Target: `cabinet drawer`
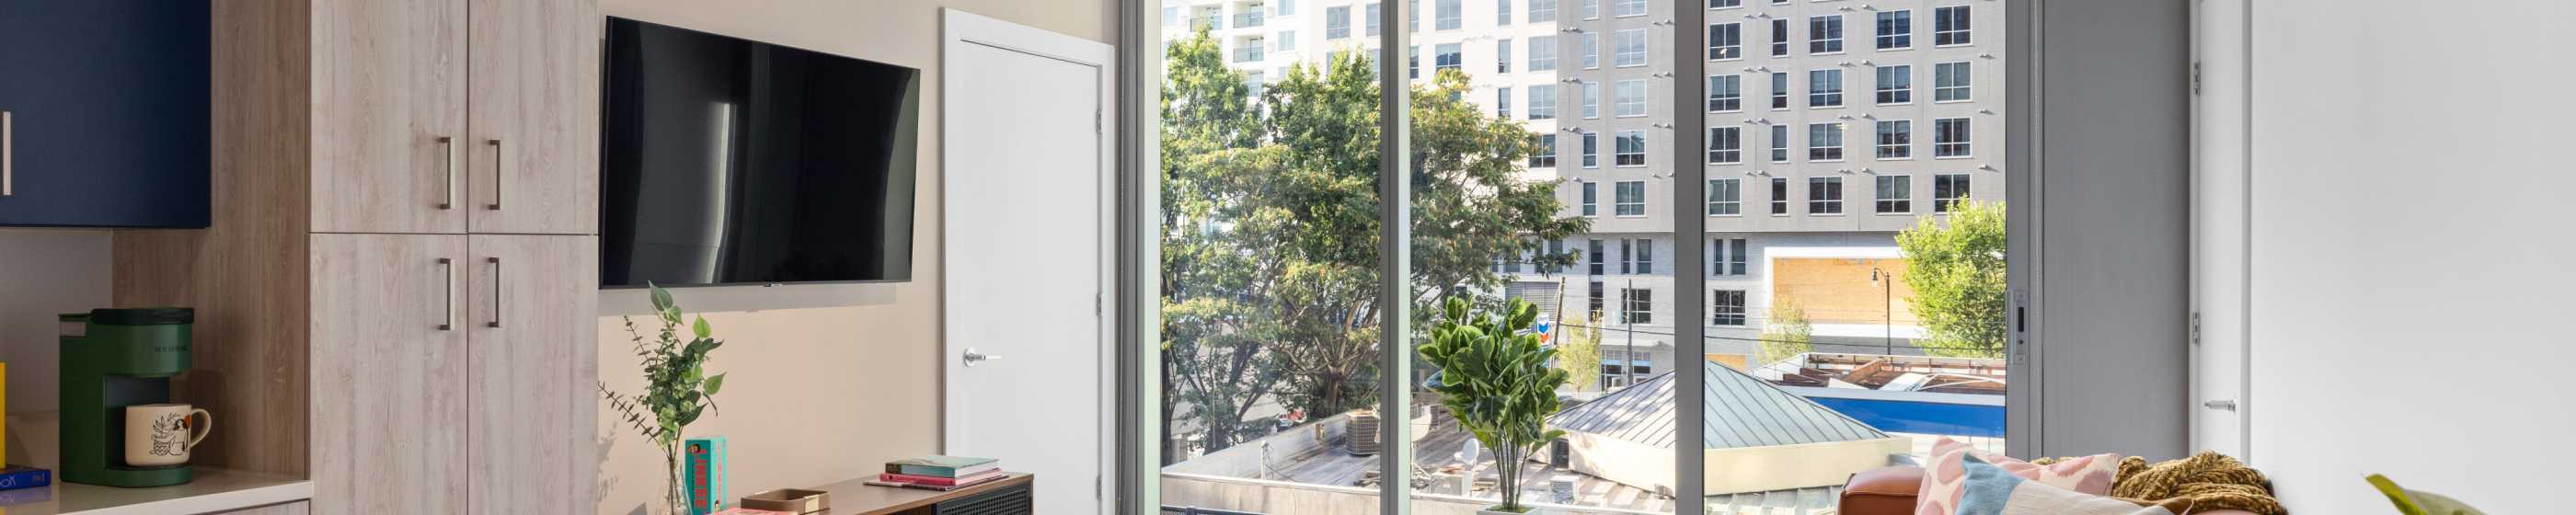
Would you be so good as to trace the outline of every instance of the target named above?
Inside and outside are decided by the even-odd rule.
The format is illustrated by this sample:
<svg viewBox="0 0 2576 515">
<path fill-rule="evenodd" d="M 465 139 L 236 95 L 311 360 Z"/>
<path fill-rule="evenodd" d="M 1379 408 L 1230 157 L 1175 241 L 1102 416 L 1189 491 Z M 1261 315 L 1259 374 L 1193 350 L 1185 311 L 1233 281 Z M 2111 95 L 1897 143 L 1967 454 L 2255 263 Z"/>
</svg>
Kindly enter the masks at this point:
<svg viewBox="0 0 2576 515">
<path fill-rule="evenodd" d="M 931 512 L 935 515 L 1028 515 L 1033 513 L 1033 482 L 1006 487 L 965 498 L 938 503 Z"/>
</svg>

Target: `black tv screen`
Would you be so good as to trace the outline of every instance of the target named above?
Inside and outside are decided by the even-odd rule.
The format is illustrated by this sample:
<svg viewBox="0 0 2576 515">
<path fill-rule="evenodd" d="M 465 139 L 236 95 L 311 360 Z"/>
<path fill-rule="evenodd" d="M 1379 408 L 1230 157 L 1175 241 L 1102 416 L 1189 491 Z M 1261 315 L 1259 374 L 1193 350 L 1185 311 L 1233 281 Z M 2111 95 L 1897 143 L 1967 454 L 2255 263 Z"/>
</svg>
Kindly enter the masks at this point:
<svg viewBox="0 0 2576 515">
<path fill-rule="evenodd" d="M 892 65 L 626 19 L 610 17 L 606 31 L 602 137 L 601 283 L 604 288 L 776 283 L 904 281 L 911 277 L 919 70 Z"/>
</svg>

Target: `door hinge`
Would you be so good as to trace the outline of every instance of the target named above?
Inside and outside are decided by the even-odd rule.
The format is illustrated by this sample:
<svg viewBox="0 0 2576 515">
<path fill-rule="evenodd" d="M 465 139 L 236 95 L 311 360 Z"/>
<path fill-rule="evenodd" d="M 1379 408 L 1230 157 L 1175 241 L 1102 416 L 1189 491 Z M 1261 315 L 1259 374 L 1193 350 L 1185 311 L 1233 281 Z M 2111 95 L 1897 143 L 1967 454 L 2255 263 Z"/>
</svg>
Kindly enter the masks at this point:
<svg viewBox="0 0 2576 515">
<path fill-rule="evenodd" d="M 2196 96 L 2202 93 L 2202 65 L 2198 62 L 2194 62 L 2191 67 L 2190 78 L 2190 85 L 2192 93 Z"/>
<path fill-rule="evenodd" d="M 1095 107 L 1094 119 L 1095 123 L 1095 133 L 1100 134 L 1105 133 L 1105 116 L 1101 108 Z"/>
<path fill-rule="evenodd" d="M 1105 314 L 1105 301 L 1103 295 L 1096 293 L 1095 296 L 1095 314 L 1096 316 Z"/>
<path fill-rule="evenodd" d="M 1103 493 L 1103 482 L 1101 476 L 1095 474 L 1094 480 L 1095 492 L 1095 499 L 1101 498 Z"/>
<path fill-rule="evenodd" d="M 2189 323 L 2190 339 L 2190 343 L 2196 346 L 2202 344 L 2201 314 L 2196 311 L 2190 314 Z"/>
</svg>

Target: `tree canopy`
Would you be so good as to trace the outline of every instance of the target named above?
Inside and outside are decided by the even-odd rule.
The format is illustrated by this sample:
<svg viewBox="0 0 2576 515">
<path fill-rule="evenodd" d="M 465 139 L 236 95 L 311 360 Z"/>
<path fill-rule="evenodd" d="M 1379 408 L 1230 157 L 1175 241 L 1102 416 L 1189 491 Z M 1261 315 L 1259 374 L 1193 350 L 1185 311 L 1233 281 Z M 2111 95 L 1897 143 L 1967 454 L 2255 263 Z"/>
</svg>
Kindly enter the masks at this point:
<svg viewBox="0 0 2576 515">
<path fill-rule="evenodd" d="M 1960 201 L 1946 218 L 1926 217 L 1896 237 L 1909 268 L 1904 277 L 1914 293 L 1907 299 L 1912 310 L 1922 321 L 1928 335 L 1920 343 L 1927 353 L 1939 356 L 2002 358 L 2007 335 L 2005 318 L 2006 266 L 2006 210 L 2004 204 Z"/>
</svg>

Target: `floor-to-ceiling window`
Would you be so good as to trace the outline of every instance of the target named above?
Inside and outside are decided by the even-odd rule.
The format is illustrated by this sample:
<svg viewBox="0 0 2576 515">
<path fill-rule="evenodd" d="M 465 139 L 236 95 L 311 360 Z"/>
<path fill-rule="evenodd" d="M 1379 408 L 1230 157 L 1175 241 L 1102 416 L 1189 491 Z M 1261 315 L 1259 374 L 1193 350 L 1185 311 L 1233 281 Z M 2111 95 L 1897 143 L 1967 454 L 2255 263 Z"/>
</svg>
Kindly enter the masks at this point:
<svg viewBox="0 0 2576 515">
<path fill-rule="evenodd" d="M 1829 508 L 1844 475 L 1923 453 L 1940 437 L 2001 451 L 2004 428 L 2004 101 L 2003 2 L 1893 0 L 1854 14 L 1844 2 L 1704 2 L 1700 0 L 1448 0 L 1425 2 L 1313 1 L 1258 26 L 1205 30 L 1194 20 L 1163 24 L 1160 327 L 1161 504 L 1254 513 L 1378 513 L 1399 492 L 1412 511 L 1442 513 L 1491 505 L 1506 495 L 1562 513 L 1806 513 Z M 1565 372 L 1543 424 L 1562 435 L 1525 455 L 1499 454 L 1465 427 L 1435 386 L 1466 379 L 1417 354 L 1453 298 L 1484 316 L 1526 305 L 1536 316 L 1522 331 L 1555 352 L 1547 367 Z M 1379 72 L 1407 84 L 1403 196 L 1384 197 L 1379 104 L 1388 101 Z M 1324 34 L 1243 62 L 1231 49 L 1291 29 Z M 1396 35 L 1335 29 L 1383 25 L 1374 15 L 1397 8 L 1434 21 Z M 1244 0 L 1168 0 L 1181 14 L 1262 8 Z M 1388 261 L 1384 207 L 1404 211 L 1401 263 Z M 1400 53 L 1378 59 L 1377 47 L 1432 51 L 1429 70 Z M 1768 52 L 1736 52 L 1746 40 L 1776 42 Z M 1395 327 L 1382 315 L 1398 304 L 1411 312 Z M 1383 456 L 1409 457 L 1395 472 Z"/>
</svg>

